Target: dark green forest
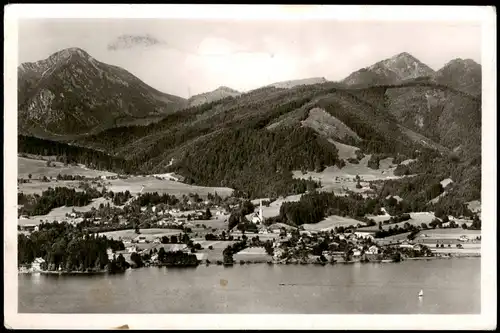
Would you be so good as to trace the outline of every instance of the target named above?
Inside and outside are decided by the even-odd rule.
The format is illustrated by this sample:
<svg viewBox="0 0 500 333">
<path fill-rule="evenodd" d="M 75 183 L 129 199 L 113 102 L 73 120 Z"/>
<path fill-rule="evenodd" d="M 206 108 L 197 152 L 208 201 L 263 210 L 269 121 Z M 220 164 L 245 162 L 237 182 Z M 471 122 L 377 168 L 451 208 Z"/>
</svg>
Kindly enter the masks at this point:
<svg viewBox="0 0 500 333">
<path fill-rule="evenodd" d="M 100 271 L 107 268 L 110 271 L 114 271 L 127 268 L 123 256 L 115 262 L 108 261 L 107 249 L 110 248 L 114 251 L 125 250 L 123 242 L 109 239 L 104 236 L 97 236 L 84 231 L 80 227 L 76 227 L 64 222 L 62 223 L 43 223 L 39 225 L 39 230 L 32 233 L 28 236 L 21 234 L 18 235 L 18 265 L 31 264 L 35 258 L 41 257 L 45 260 L 48 270 L 57 270 L 60 268 L 66 271 Z"/>
</svg>

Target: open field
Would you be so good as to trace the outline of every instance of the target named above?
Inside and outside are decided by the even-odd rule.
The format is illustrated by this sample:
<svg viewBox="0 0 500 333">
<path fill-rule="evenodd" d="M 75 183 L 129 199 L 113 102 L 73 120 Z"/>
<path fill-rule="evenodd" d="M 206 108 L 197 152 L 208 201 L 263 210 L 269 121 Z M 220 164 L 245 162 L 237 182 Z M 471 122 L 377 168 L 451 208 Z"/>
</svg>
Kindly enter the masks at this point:
<svg viewBox="0 0 500 333">
<path fill-rule="evenodd" d="M 158 237 L 176 235 L 182 234 L 182 230 L 176 229 L 172 229 L 152 228 L 150 229 L 140 229 L 140 234 L 136 234 L 134 229 L 118 230 L 116 231 L 100 232 L 99 235 L 105 235 L 107 238 L 127 240 L 132 240 L 139 236 L 145 236 L 147 240 L 152 241 Z"/>
<path fill-rule="evenodd" d="M 165 248 L 163 249 L 167 252 L 172 252 L 181 251 L 187 248 L 187 244 L 165 244 L 145 243 L 138 243 L 140 244 L 135 244 L 139 250 L 144 250 L 148 251 L 154 249 L 154 247 L 157 251 L 161 248 Z"/>
<path fill-rule="evenodd" d="M 41 195 L 43 191 L 46 191 L 49 187 L 53 188 L 58 187 L 65 187 L 79 191 L 83 190 L 78 188 L 80 181 L 56 181 L 44 182 L 32 179 L 30 183 L 26 183 L 18 184 L 18 192 L 22 192 L 25 194 L 39 194 Z"/>
<path fill-rule="evenodd" d="M 466 203 L 469 209 L 473 212 L 481 212 L 481 202 L 479 200 L 475 200 Z"/>
<path fill-rule="evenodd" d="M 194 243 L 200 243 L 204 250 L 197 251 L 198 259 L 203 260 L 207 259 L 213 263 L 214 263 L 218 260 L 223 261 L 223 256 L 222 252 L 226 247 L 235 243 L 234 241 L 212 241 L 198 240 L 194 240 Z M 207 248 L 212 245 L 213 249 L 211 251 Z"/>
<path fill-rule="evenodd" d="M 87 177 L 94 177 L 115 175 L 117 174 L 111 172 L 88 169 L 81 165 L 75 166 L 70 165 L 66 166 L 60 162 L 51 162 L 53 166 L 49 167 L 46 165 L 47 161 L 46 160 L 18 157 L 18 178 L 28 178 L 29 173 L 34 178 L 39 178 L 40 176 L 55 177 L 59 174 L 64 175 L 79 175 Z"/>
<path fill-rule="evenodd" d="M 402 227 L 407 223 L 411 225 L 418 226 L 420 227 L 422 223 L 429 224 L 435 217 L 433 212 L 414 212 L 410 213 L 411 218 L 409 220 L 392 224 L 383 224 L 383 229 L 387 229 L 390 227 L 394 228 L 395 226 Z M 450 216 L 450 220 L 454 220 L 459 226 L 465 222 L 468 226 L 472 225 L 472 221 L 463 219 L 456 219 Z M 376 217 L 366 216 L 378 222 L 387 220 L 392 216 L 388 215 L 383 215 Z M 378 225 L 375 226 L 359 228 L 360 231 L 378 231 Z M 435 229 L 438 230 L 455 230 L 453 229 Z M 462 230 L 461 228 L 458 230 Z"/>
<path fill-rule="evenodd" d="M 433 253 L 439 253 L 457 255 L 463 254 L 461 255 L 473 254 L 480 255 L 481 253 L 481 245 L 480 243 L 474 244 L 463 244 L 462 242 L 463 249 L 457 248 L 455 243 L 451 244 L 450 248 L 446 243 L 445 247 L 441 248 L 442 247 L 436 248 L 434 244 L 432 245 L 428 245 Z"/>
<path fill-rule="evenodd" d="M 78 207 L 74 206 L 66 206 L 55 208 L 50 212 L 46 215 L 42 215 L 32 216 L 27 219 L 21 218 L 17 220 L 19 225 L 31 224 L 35 224 L 37 225 L 41 223 L 40 220 L 44 221 L 48 220 L 49 224 L 55 220 L 60 221 L 67 221 L 71 219 L 66 217 L 66 214 L 70 214 L 74 210 L 78 212 L 83 212 L 90 211 L 92 207 L 98 208 L 101 203 L 105 205 L 109 203 L 111 207 L 113 204 L 111 200 L 102 197 L 91 200 L 93 201 L 85 206 Z"/>
<path fill-rule="evenodd" d="M 450 184 L 454 182 L 453 181 L 451 178 L 447 178 L 443 180 L 440 183 L 444 189 L 445 188 Z"/>
<path fill-rule="evenodd" d="M 429 238 L 434 238 L 434 239 L 438 238 L 447 239 L 455 239 L 463 235 L 464 235 L 470 238 L 474 238 L 481 235 L 481 230 L 465 230 L 461 228 L 450 228 L 442 229 L 436 228 L 438 229 L 431 229 L 422 231 L 421 234 L 425 234 L 429 236 Z"/>
<path fill-rule="evenodd" d="M 392 216 L 386 212 L 384 208 L 381 210 L 385 213 L 382 215 L 366 215 L 366 217 L 375 221 L 376 223 L 385 221 L 386 220 L 387 220 Z"/>
<path fill-rule="evenodd" d="M 191 228 L 193 232 L 196 232 L 200 234 L 212 233 L 212 229 L 218 229 L 226 230 L 227 233 L 227 223 L 225 222 L 229 216 L 230 215 L 226 215 L 224 216 L 218 216 L 218 218 L 213 217 L 212 219 L 208 220 L 193 220 L 189 222 L 192 226 Z M 203 224 L 208 228 L 206 229 L 205 229 L 201 227 Z M 200 227 L 197 227 L 198 223 Z"/>
<path fill-rule="evenodd" d="M 379 180 L 396 179 L 403 178 L 403 176 L 395 176 L 394 171 L 397 165 L 392 163 L 393 158 L 387 158 L 380 161 L 379 165 L 379 169 L 375 170 L 368 167 L 368 162 L 372 155 L 366 155 L 358 164 L 354 164 L 347 162 L 345 166 L 340 169 L 336 166 L 331 166 L 326 168 L 321 172 L 308 172 L 304 174 L 300 171 L 293 171 L 293 178 L 307 179 L 311 178 L 316 181 L 321 181 L 322 186 L 321 190 L 326 191 L 333 192 L 339 195 L 346 195 L 346 190 L 358 193 L 366 193 L 370 192 L 369 181 Z M 360 185 L 363 187 L 360 189 L 355 188 L 357 183 L 355 179 L 357 175 L 361 178 Z"/>
<path fill-rule="evenodd" d="M 239 252 L 234 255 L 233 256 L 234 261 L 239 264 L 240 260 L 247 261 L 251 261 L 266 262 L 270 260 L 272 260 L 272 256 L 268 255 L 263 247 L 254 247 L 250 248 L 246 248 Z"/>
<path fill-rule="evenodd" d="M 350 158 L 357 158 L 355 151 L 360 149 L 357 147 L 341 143 L 337 141 L 330 139 L 328 139 L 328 141 L 335 145 L 338 151 L 338 158 L 346 160 Z"/>
<path fill-rule="evenodd" d="M 344 227 L 352 225 L 356 225 L 359 223 L 364 224 L 363 222 L 347 217 L 338 216 L 334 215 L 326 218 L 320 222 L 315 224 L 304 224 L 303 226 L 305 230 L 323 231 L 327 231 L 336 228 L 334 227 L 344 226 Z"/>
<path fill-rule="evenodd" d="M 278 216 L 279 214 L 280 208 L 283 202 L 296 202 L 300 200 L 301 194 L 297 194 L 299 195 L 293 195 L 286 197 L 281 197 L 271 203 L 270 203 L 269 207 L 263 205 L 262 210 L 264 218 L 268 218 Z M 254 212 L 258 213 L 259 212 L 259 208 L 258 204 L 260 199 L 256 199 L 251 202 L 253 202 L 257 203 Z M 262 198 L 263 202 L 267 198 Z"/>
<path fill-rule="evenodd" d="M 114 192 L 123 192 L 127 190 L 133 195 L 139 193 L 141 190 L 142 186 L 144 186 L 143 192 L 157 192 L 160 194 L 166 193 L 172 195 L 178 196 L 187 195 L 190 193 L 196 193 L 202 196 L 206 196 L 210 193 L 214 194 L 215 192 L 222 197 L 230 196 L 233 191 L 232 189 L 220 187 L 207 187 L 190 185 L 170 180 L 161 180 L 151 176 L 136 176 L 125 179 L 113 179 L 106 182 L 106 187 Z"/>
<path fill-rule="evenodd" d="M 213 194 L 216 192 L 222 197 L 230 196 L 233 191 L 232 189 L 223 187 L 207 187 L 190 185 L 165 179 L 158 179 L 153 176 L 132 176 L 126 179 L 113 179 L 106 182 L 106 187 L 115 192 L 120 192 L 128 190 L 133 194 L 139 193 L 144 184 L 144 192 L 157 192 L 160 194 L 165 193 L 178 196 L 191 193 L 197 193 L 201 196 L 207 196 L 209 192 Z M 69 165 L 65 167 L 63 163 L 59 162 L 51 162 L 55 166 L 47 167 L 46 164 L 49 157 L 45 159 L 38 159 L 18 157 L 18 177 L 27 179 L 30 173 L 33 179 L 38 179 L 40 176 L 55 177 L 59 174 L 64 175 L 79 175 L 87 177 L 112 176 L 117 174 L 110 172 L 89 169 L 82 165 L 74 166 Z M 62 186 L 70 187 L 80 183 L 77 181 L 73 182 L 67 181 L 49 182 L 45 183 L 33 180 L 32 183 L 21 184 L 18 190 L 27 193 L 40 193 L 49 187 Z"/>
<path fill-rule="evenodd" d="M 408 159 L 403 161 L 399 164 L 404 165 L 408 165 L 416 161 L 416 159 Z"/>
<path fill-rule="evenodd" d="M 267 227 L 272 230 L 274 229 L 278 229 L 285 228 L 285 230 L 290 231 L 297 229 L 296 227 L 283 223 L 275 223 Z"/>
</svg>

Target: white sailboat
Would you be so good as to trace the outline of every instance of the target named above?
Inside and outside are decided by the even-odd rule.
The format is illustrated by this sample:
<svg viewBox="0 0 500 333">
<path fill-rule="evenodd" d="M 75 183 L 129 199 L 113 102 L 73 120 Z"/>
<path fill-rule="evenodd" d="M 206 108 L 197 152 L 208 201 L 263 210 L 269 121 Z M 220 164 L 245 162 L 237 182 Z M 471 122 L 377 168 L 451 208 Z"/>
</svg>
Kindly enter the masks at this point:
<svg viewBox="0 0 500 333">
<path fill-rule="evenodd" d="M 421 290 L 418 295 L 419 297 L 423 297 L 423 290 Z"/>
</svg>

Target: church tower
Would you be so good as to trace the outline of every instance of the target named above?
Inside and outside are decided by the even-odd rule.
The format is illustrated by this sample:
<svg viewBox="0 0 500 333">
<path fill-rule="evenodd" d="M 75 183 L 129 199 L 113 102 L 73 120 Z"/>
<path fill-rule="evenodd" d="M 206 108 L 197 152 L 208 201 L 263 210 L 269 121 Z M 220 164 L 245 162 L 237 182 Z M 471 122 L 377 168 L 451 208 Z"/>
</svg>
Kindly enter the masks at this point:
<svg viewBox="0 0 500 333">
<path fill-rule="evenodd" d="M 264 221 L 262 209 L 262 199 L 260 199 L 259 217 L 261 224 Z"/>
</svg>

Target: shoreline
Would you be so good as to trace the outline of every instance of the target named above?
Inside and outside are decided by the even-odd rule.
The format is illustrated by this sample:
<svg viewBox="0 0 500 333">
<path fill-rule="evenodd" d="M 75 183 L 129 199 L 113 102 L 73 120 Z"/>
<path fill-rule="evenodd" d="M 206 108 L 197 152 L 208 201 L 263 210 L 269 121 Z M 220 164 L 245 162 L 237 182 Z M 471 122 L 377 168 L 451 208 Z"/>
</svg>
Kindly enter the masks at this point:
<svg viewBox="0 0 500 333">
<path fill-rule="evenodd" d="M 187 268 L 192 268 L 200 266 L 220 266 L 224 267 L 235 266 L 241 266 L 257 264 L 280 265 L 298 265 L 302 266 L 307 265 L 335 266 L 333 265 L 343 264 L 347 265 L 356 263 L 369 264 L 375 264 L 398 263 L 389 259 L 387 260 L 357 261 L 346 261 L 326 262 L 322 263 L 309 261 L 310 262 L 278 262 L 263 260 L 245 261 L 244 263 L 236 262 L 232 264 L 222 264 L 201 262 L 197 265 L 184 266 L 166 265 L 151 265 L 142 267 L 140 268 L 151 267 L 156 267 L 160 268 L 164 267 Z M 37 274 L 60 275 L 91 275 L 114 274 L 107 271 L 88 272 L 70 271 L 72 272 L 60 271 L 22 271 L 18 270 L 18 274 Z M 481 258 L 480 254 L 467 253 L 469 254 L 465 254 L 448 256 L 423 257 L 405 258 L 398 262 L 401 262 L 415 260 L 430 260 L 449 259 L 472 258 Z M 129 268 L 133 270 L 139 268 Z"/>
</svg>

